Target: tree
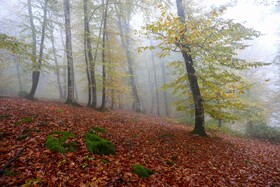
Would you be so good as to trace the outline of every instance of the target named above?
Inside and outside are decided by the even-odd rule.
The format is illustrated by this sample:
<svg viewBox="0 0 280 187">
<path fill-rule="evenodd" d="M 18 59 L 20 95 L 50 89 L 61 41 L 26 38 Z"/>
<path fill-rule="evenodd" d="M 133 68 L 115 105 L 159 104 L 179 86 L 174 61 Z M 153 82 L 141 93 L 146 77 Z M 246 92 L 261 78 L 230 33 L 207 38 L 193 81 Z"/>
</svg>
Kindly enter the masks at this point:
<svg viewBox="0 0 280 187">
<path fill-rule="evenodd" d="M 96 89 L 95 70 L 95 62 L 93 58 L 91 43 L 91 37 L 89 25 L 88 8 L 88 0 L 85 0 L 83 1 L 84 5 L 84 46 L 85 58 L 87 75 L 88 83 L 88 106 L 90 106 L 94 108 L 96 108 L 96 99 L 97 101 L 96 94 Z"/>
<path fill-rule="evenodd" d="M 191 55 L 190 47 L 188 45 L 184 45 L 178 44 L 178 48 L 179 47 L 183 57 L 187 72 L 189 83 L 190 81 L 190 86 L 193 100 L 195 108 L 195 127 L 192 133 L 197 134 L 203 136 L 207 135 L 206 134 L 204 126 L 205 121 L 204 116 L 203 100 L 200 91 L 196 75 L 196 69 L 195 71 L 193 59 Z M 182 2 L 182 0 L 176 0 L 177 10 L 178 16 L 180 20 L 184 25 L 185 23 L 185 13 L 184 8 Z M 181 35 L 179 39 L 180 40 L 184 41 L 186 36 L 185 35 Z M 187 28 L 184 28 L 183 32 L 187 32 Z"/>
<path fill-rule="evenodd" d="M 100 108 L 101 111 L 103 111 L 105 110 L 106 98 L 106 64 L 106 36 L 107 28 L 108 10 L 108 6 L 109 0 L 106 0 L 106 4 L 104 12 L 103 23 L 102 43 L 102 84 L 102 100 Z M 103 4 L 104 4 L 104 0 L 103 0 Z"/>
<path fill-rule="evenodd" d="M 70 5 L 69 0 L 64 0 L 64 5 L 63 3 L 64 8 L 65 24 L 66 45 L 67 62 L 67 69 L 68 81 L 67 90 L 68 90 L 67 94 L 67 98 L 66 103 L 68 104 L 77 105 L 74 95 L 75 88 L 74 87 L 74 67 L 73 62 L 72 47 L 71 34 L 70 9 Z"/>
<path fill-rule="evenodd" d="M 39 62 L 35 62 L 36 60 L 37 61 L 36 56 L 36 33 L 33 17 L 31 2 L 31 0 L 28 0 L 28 8 L 30 20 L 31 29 L 32 31 L 33 45 L 32 52 L 35 64 L 34 62 L 32 77 L 32 86 L 30 91 L 27 97 L 28 98 L 32 100 L 34 97 L 38 84 L 40 76 L 40 72 L 43 59 L 43 54 L 45 37 L 45 33 L 47 22 L 47 10 L 48 0 L 46 0 L 44 1 L 43 12 L 43 19 L 41 37 L 40 47 L 38 61 Z"/>
<path fill-rule="evenodd" d="M 133 109 L 137 112 L 142 112 L 143 110 L 143 106 L 142 108 L 141 103 L 137 87 L 135 75 L 133 67 L 134 64 L 131 49 L 131 42 L 129 36 L 131 32 L 131 28 L 130 24 L 132 13 L 131 7 L 127 7 L 125 13 L 122 6 L 121 5 L 119 6 L 114 6 L 116 7 L 117 15 L 118 20 L 117 20 L 120 33 L 120 36 L 122 44 L 125 49 L 128 65 L 128 69 L 130 76 L 130 83 L 132 90 L 133 99 L 134 99 L 133 105 Z"/>
<path fill-rule="evenodd" d="M 177 16 L 167 12 L 165 8 L 161 6 L 161 16 L 158 21 L 149 24 L 145 27 L 147 36 L 152 33 L 161 43 L 157 46 L 162 49 L 160 56 L 165 56 L 174 51 L 182 54 L 184 62 L 176 61 L 170 64 L 174 67 L 178 77 L 170 86 L 174 88 L 174 92 L 183 95 L 191 96 L 191 101 L 195 115 L 195 127 L 192 133 L 204 136 L 206 135 L 204 128 L 204 112 L 216 119 L 235 120 L 239 118 L 231 111 L 238 110 L 246 110 L 248 104 L 240 97 L 249 86 L 240 74 L 241 70 L 247 70 L 252 67 L 258 67 L 265 64 L 258 62 L 250 62 L 236 57 L 236 51 L 244 49 L 248 46 L 244 41 L 259 36 L 259 32 L 247 28 L 239 23 L 235 23 L 231 20 L 225 20 L 218 16 L 225 10 L 222 8 L 199 14 L 192 14 L 190 8 L 186 19 L 182 0 L 177 0 Z M 178 103 L 181 105 L 179 108 L 187 109 L 183 104 L 188 102 L 184 99 Z M 182 84 L 185 81 L 189 81 L 189 86 Z M 182 71 L 183 66 L 186 71 Z"/>
</svg>

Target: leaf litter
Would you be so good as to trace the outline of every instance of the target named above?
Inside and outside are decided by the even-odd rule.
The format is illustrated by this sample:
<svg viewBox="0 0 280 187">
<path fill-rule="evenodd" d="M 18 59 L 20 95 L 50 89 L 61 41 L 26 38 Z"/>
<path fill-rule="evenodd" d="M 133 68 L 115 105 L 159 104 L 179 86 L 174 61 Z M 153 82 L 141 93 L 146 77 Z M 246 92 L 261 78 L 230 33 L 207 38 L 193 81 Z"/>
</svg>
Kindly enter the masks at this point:
<svg viewBox="0 0 280 187">
<path fill-rule="evenodd" d="M 35 102 L 19 98 L 0 98 L 0 105 L 0 141 L 0 164 L 1 168 L 13 158 L 19 150 L 25 147 L 23 152 L 0 177 L 0 186 L 113 186 L 280 186 L 280 145 L 262 141 L 235 137 L 219 133 L 219 138 L 210 136 L 206 138 L 191 135 L 191 127 L 168 121 L 161 117 L 151 116 L 125 111 L 113 111 L 102 113 L 86 107 L 73 107 L 65 104 L 43 101 Z M 116 154 L 103 156 L 88 152 L 84 139 L 85 133 L 92 127 L 104 128 L 107 132 L 99 134 L 115 144 Z M 64 154 L 53 152 L 45 147 L 46 138 L 52 131 L 69 131 L 75 134 L 78 145 L 78 150 Z M 150 177 L 142 178 L 133 173 L 134 164 L 140 164 L 154 172 Z M 15 140 L 27 131 L 30 136 L 20 140 Z M 26 122 L 17 123 L 28 118 L 33 119 Z"/>
</svg>

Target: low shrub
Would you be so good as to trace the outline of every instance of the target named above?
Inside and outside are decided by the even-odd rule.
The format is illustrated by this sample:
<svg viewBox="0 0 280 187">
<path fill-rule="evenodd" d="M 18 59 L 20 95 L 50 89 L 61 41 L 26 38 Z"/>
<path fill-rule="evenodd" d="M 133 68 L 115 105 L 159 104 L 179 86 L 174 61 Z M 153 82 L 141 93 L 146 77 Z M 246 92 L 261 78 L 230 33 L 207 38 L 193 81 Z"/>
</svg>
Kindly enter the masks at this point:
<svg viewBox="0 0 280 187">
<path fill-rule="evenodd" d="M 246 134 L 250 137 L 260 139 L 266 140 L 274 142 L 280 143 L 280 128 L 272 127 L 268 126 L 265 124 L 261 124 L 257 125 L 254 125 L 248 126 L 246 130 Z"/>
</svg>

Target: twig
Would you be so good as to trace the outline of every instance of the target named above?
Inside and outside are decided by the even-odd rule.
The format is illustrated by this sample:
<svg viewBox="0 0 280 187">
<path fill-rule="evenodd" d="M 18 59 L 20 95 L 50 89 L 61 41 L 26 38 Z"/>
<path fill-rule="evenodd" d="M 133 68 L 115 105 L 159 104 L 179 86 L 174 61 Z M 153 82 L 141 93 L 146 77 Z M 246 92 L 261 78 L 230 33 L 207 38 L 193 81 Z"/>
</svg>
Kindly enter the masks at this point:
<svg viewBox="0 0 280 187">
<path fill-rule="evenodd" d="M 2 169 L 0 170 L 0 174 L 4 174 L 4 172 L 8 166 L 18 158 L 26 148 L 26 146 L 25 146 L 19 150 L 15 156 L 16 157 L 14 157 L 6 163 Z"/>
</svg>

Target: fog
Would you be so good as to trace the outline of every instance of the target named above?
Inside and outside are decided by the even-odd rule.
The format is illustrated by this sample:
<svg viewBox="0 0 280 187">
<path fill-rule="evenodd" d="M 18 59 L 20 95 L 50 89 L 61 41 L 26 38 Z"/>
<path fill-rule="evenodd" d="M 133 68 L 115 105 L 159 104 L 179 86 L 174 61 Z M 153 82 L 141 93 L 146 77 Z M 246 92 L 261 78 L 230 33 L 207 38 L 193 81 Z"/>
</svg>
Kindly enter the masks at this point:
<svg viewBox="0 0 280 187">
<path fill-rule="evenodd" d="M 248 27 L 253 28 L 261 32 L 262 36 L 252 41 L 246 41 L 250 47 L 238 52 L 238 57 L 251 61 L 258 61 L 271 64 L 265 66 L 246 71 L 242 74 L 249 80 L 252 87 L 248 98 L 260 102 L 264 112 L 265 121 L 268 126 L 280 127 L 280 102 L 279 98 L 280 84 L 280 66 L 280 7 L 273 3 L 262 3 L 265 1 L 239 1 L 217 1 L 213 4 L 210 0 L 204 6 L 210 9 L 223 5 L 229 5 L 223 17 L 227 19 L 232 19 L 236 22 L 244 23 Z M 151 45 L 151 41 L 143 37 L 139 36 L 138 32 L 145 23 L 156 20 L 159 15 L 153 16 L 158 9 L 145 1 L 144 9 L 138 8 L 132 12 L 130 35 L 125 37 L 130 38 L 130 51 L 133 58 L 133 65 L 137 87 L 144 113 L 179 118 L 188 118 L 192 122 L 192 113 L 179 111 L 171 104 L 179 99 L 172 94 L 172 90 L 162 88 L 163 84 L 173 80 L 172 69 L 164 65 L 176 60 L 181 60 L 181 56 L 177 53 L 163 58 L 157 56 L 159 49 L 152 51 L 148 50 L 138 53 L 138 47 Z M 129 84 L 128 68 L 125 53 L 125 49 L 120 38 L 121 34 L 117 27 L 117 17 L 109 17 L 109 34 L 108 41 L 113 47 L 111 51 L 112 60 L 118 64 L 109 70 L 120 76 L 114 80 L 122 81 L 117 86 L 108 84 L 120 94 L 118 98 L 114 98 L 108 88 L 106 104 L 108 108 L 132 110 L 133 98 Z M 30 60 L 24 59 L 5 50 L 0 50 L 0 96 L 16 96 L 21 91 L 29 92 L 31 87 L 32 67 Z M 72 1 L 71 19 L 72 29 L 72 40 L 75 75 L 75 98 L 79 104 L 86 106 L 88 97 L 88 87 L 83 47 L 83 23 L 82 2 Z M 28 29 L 28 13 L 25 1 L 15 0 L 0 0 L 0 33 L 15 37 L 23 42 L 31 43 L 30 33 Z M 50 32 L 47 37 L 45 45 L 45 54 L 39 82 L 35 97 L 41 99 L 65 100 L 65 95 L 61 98 L 58 88 L 57 77 L 55 73 L 54 58 L 51 47 Z M 55 29 L 55 44 L 60 71 L 61 86 L 65 89 L 66 85 L 66 57 L 64 52 L 65 36 L 62 24 L 64 18 L 57 18 Z M 96 63 L 97 105 L 101 105 L 102 87 L 102 70 L 101 53 L 99 49 Z M 91 29 L 93 40 L 93 51 L 95 50 L 100 26 L 100 13 L 98 8 L 93 19 L 98 21 L 91 21 Z M 42 11 L 38 6 L 33 10 L 42 16 Z M 38 33 L 40 32 L 40 21 L 37 20 Z M 236 125 L 243 124 L 245 120 L 241 119 Z M 167 109 L 164 100 L 167 96 L 168 107 Z M 162 74 L 165 66 L 166 75 Z M 173 4 L 169 4 L 172 12 Z M 39 42 L 40 35 L 38 34 L 37 41 Z M 152 41 L 154 45 L 159 41 Z M 159 97 L 157 102 L 156 91 Z M 110 14 L 114 11 L 112 6 Z M 211 120 L 208 115 L 207 119 Z"/>
</svg>

